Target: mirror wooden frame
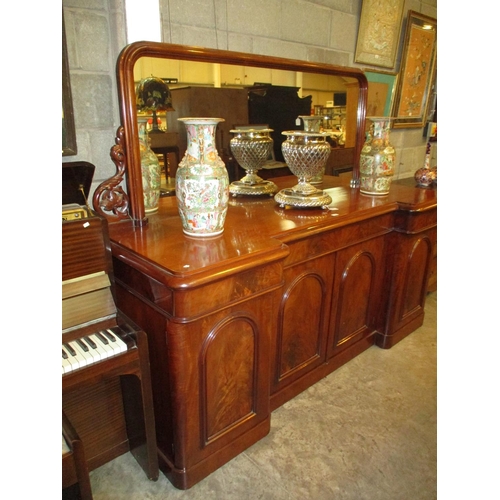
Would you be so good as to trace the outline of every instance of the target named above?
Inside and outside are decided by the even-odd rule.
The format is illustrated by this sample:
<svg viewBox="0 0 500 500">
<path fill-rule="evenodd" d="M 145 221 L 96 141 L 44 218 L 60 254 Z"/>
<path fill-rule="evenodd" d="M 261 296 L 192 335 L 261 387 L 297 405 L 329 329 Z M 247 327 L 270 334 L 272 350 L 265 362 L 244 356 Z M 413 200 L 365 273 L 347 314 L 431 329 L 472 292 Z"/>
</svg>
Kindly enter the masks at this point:
<svg viewBox="0 0 500 500">
<path fill-rule="evenodd" d="M 64 16 L 62 19 L 62 116 L 62 156 L 69 156 L 77 154 L 77 146 L 73 107 L 68 57 L 65 31 Z"/>
<path fill-rule="evenodd" d="M 264 68 L 350 77 L 355 78 L 359 84 L 359 91 L 356 124 L 356 142 L 351 184 L 352 189 L 359 187 L 359 158 L 365 135 L 365 124 L 368 84 L 367 78 L 361 70 L 357 69 L 290 59 L 198 47 L 156 42 L 134 42 L 123 49 L 117 61 L 117 79 L 121 126 L 118 128 L 114 146 L 111 150 L 111 156 L 117 168 L 117 174 L 97 187 L 93 197 L 94 209 L 112 222 L 130 218 L 136 226 L 145 226 L 147 222 L 144 206 L 136 108 L 134 69 L 136 62 L 142 57 L 163 58 L 201 62 L 239 65 Z M 120 185 L 125 178 L 127 188 L 126 194 Z"/>
</svg>

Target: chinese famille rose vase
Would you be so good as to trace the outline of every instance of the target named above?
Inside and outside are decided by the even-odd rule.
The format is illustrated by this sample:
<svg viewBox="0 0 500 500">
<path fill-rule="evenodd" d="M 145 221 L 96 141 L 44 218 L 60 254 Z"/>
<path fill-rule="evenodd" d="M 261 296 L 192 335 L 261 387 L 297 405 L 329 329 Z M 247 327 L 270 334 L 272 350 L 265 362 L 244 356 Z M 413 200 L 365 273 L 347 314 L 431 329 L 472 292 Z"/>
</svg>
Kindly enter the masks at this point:
<svg viewBox="0 0 500 500">
<path fill-rule="evenodd" d="M 391 181 L 395 171 L 395 151 L 389 140 L 390 123 L 391 119 L 386 117 L 367 117 L 372 123 L 367 139 L 362 148 L 360 158 L 360 192 L 365 194 L 374 195 L 387 195 L 389 192 Z"/>
<path fill-rule="evenodd" d="M 229 177 L 224 163 L 218 155 L 215 142 L 215 133 L 217 125 L 224 120 L 220 118 L 179 118 L 186 125 L 187 139 L 187 147 L 186 152 L 179 165 L 176 175 L 176 196 L 184 233 L 190 236 L 201 237 L 217 236 L 223 232 L 229 199 Z"/>
</svg>

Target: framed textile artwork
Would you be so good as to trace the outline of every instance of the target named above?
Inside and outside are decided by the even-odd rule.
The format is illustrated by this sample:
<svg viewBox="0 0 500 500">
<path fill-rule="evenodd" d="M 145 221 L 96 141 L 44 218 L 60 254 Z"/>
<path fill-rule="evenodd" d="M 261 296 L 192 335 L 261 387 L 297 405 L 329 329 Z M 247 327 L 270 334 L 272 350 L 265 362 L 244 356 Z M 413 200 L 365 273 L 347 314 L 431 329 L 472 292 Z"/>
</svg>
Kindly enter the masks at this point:
<svg viewBox="0 0 500 500">
<path fill-rule="evenodd" d="M 368 81 L 367 111 L 366 116 L 381 116 L 388 117 L 392 116 L 393 100 L 397 78 L 397 74 L 367 70 L 364 71 Z"/>
<path fill-rule="evenodd" d="M 404 4 L 405 0 L 363 0 L 354 61 L 358 63 L 368 64 L 393 69 L 395 65 L 398 50 Z"/>
<path fill-rule="evenodd" d="M 427 120 L 428 109 L 436 79 L 437 39 L 437 19 L 409 10 L 407 21 L 404 45 L 395 99 L 393 128 L 423 127 Z"/>
</svg>

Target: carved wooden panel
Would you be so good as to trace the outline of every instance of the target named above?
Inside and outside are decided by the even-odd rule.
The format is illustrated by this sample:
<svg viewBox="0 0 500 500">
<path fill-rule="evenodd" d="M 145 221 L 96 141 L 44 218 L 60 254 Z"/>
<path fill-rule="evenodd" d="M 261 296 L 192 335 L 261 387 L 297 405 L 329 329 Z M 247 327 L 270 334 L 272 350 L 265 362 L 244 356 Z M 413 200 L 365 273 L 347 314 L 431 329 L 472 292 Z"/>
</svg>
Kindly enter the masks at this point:
<svg viewBox="0 0 500 500">
<path fill-rule="evenodd" d="M 275 392 L 324 361 L 325 355 L 328 315 L 333 279 L 334 257 L 330 255 L 308 261 L 285 270 L 285 284 L 279 311 L 276 344 L 276 351 L 274 357 L 273 383 L 272 392 Z"/>
<path fill-rule="evenodd" d="M 409 249 L 407 256 L 406 274 L 404 283 L 403 302 L 400 319 L 404 319 L 407 315 L 424 306 L 427 278 L 432 252 L 432 243 L 428 237 L 423 237 L 413 241 Z"/>
<path fill-rule="evenodd" d="M 434 257 L 434 249 L 436 238 L 436 227 L 418 234 L 392 233 L 389 238 L 390 258 L 393 264 L 391 283 L 391 292 L 389 297 L 388 312 L 383 333 L 377 341 L 378 346 L 389 348 L 410 333 L 423 322 L 424 310 L 429 275 Z"/>
<path fill-rule="evenodd" d="M 337 256 L 335 282 L 332 303 L 331 341 L 329 347 L 329 355 L 333 355 L 338 351 L 373 333 L 377 327 L 378 307 L 380 303 L 379 298 L 382 294 L 384 251 L 384 237 L 379 237 L 338 252 Z"/>
<path fill-rule="evenodd" d="M 232 318 L 217 326 L 207 337 L 200 360 L 200 373 L 202 374 L 201 391 L 202 424 L 204 428 L 202 433 L 205 444 L 212 441 L 220 435 L 254 414 L 256 395 L 257 344 L 256 325 L 246 318 Z"/>
<path fill-rule="evenodd" d="M 279 363 L 279 379 L 286 377 L 290 372 L 311 361 L 320 354 L 320 341 L 321 312 L 324 307 L 325 285 L 320 276 L 313 274 L 307 274 L 301 276 L 291 284 L 285 295 L 282 307 L 281 317 Z"/>
<path fill-rule="evenodd" d="M 401 290 L 395 309 L 394 322 L 392 326 L 392 330 L 398 330 L 403 324 L 414 316 L 422 313 L 425 302 L 425 295 L 427 291 L 427 279 L 433 254 L 433 243 L 428 233 L 415 236 L 399 235 L 398 241 L 399 254 L 396 259 L 399 271 L 395 284 L 399 286 Z"/>
</svg>

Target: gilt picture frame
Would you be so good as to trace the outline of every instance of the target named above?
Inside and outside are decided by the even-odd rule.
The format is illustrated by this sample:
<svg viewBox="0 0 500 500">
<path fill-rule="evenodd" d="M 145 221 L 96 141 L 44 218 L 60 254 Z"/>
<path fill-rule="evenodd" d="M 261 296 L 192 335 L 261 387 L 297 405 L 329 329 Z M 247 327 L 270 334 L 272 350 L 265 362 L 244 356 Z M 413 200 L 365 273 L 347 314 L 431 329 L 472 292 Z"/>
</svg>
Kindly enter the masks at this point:
<svg viewBox="0 0 500 500">
<path fill-rule="evenodd" d="M 396 91 L 392 128 L 410 128 L 423 127 L 427 120 L 427 115 L 436 80 L 437 56 L 437 23 L 436 19 L 414 11 L 408 11 L 402 57 Z"/>
<path fill-rule="evenodd" d="M 354 61 L 357 63 L 365 64 L 392 69 L 394 69 L 398 52 L 405 0 L 363 0 Z"/>
<path fill-rule="evenodd" d="M 394 102 L 394 98 L 397 80 L 397 74 L 390 72 L 376 71 L 369 69 L 371 70 L 363 70 L 368 81 L 367 111 L 366 116 L 378 116 L 391 117 Z"/>
</svg>

